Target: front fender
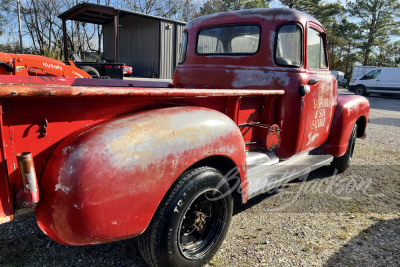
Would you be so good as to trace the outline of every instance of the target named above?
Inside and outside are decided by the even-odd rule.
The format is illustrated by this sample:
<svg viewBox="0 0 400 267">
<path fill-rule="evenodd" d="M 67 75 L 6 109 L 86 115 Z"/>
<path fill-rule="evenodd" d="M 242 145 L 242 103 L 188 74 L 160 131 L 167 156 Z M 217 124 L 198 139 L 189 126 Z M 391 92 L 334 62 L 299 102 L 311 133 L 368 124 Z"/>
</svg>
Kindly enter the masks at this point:
<svg viewBox="0 0 400 267">
<path fill-rule="evenodd" d="M 164 109 L 152 110 L 113 119 L 79 131 L 65 138 L 52 153 L 40 181 L 41 200 L 35 211 L 39 227 L 52 239 L 63 244 L 80 245 L 107 242 L 130 237 L 140 234 L 145 230 L 161 201 L 176 179 L 188 168 L 200 160 L 213 155 L 220 155 L 231 159 L 239 168 L 241 178 L 245 177 L 245 150 L 243 138 L 236 124 L 228 117 L 218 111 L 196 107 L 174 107 Z M 244 195 L 247 190 L 247 184 L 243 184 Z"/>
<path fill-rule="evenodd" d="M 367 125 L 369 114 L 369 101 L 364 97 L 356 95 L 340 95 L 338 97 L 337 104 L 329 135 L 326 142 L 318 149 L 326 153 L 332 154 L 335 158 L 344 155 L 347 149 L 349 140 L 353 127 L 356 122 L 361 124 L 363 132 L 356 137 L 360 137 L 363 135 Z M 360 134 L 360 128 L 358 132 Z"/>
</svg>

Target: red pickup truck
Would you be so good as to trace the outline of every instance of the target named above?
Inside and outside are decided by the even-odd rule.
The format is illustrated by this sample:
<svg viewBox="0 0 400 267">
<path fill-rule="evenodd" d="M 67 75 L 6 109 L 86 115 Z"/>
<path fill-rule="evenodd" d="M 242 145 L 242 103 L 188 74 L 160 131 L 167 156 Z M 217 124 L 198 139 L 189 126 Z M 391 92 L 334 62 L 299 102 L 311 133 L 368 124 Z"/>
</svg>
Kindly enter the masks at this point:
<svg viewBox="0 0 400 267">
<path fill-rule="evenodd" d="M 344 172 L 350 165 L 356 138 L 364 137 L 368 120 L 369 102 L 363 96 L 349 95 L 339 96 L 337 82 L 329 71 L 326 34 L 321 24 L 310 15 L 291 9 L 256 9 L 223 13 L 198 18 L 189 22 L 184 30 L 179 60 L 172 83 L 40 77 L 0 76 L 1 122 L 0 222 L 7 222 L 26 208 L 34 208 L 38 225 L 52 240 L 69 245 L 85 245 L 109 242 L 137 236 L 142 255 L 150 266 L 199 266 L 209 261 L 219 248 L 229 228 L 233 208 L 232 195 L 238 194 L 243 202 L 326 164 Z"/>
</svg>

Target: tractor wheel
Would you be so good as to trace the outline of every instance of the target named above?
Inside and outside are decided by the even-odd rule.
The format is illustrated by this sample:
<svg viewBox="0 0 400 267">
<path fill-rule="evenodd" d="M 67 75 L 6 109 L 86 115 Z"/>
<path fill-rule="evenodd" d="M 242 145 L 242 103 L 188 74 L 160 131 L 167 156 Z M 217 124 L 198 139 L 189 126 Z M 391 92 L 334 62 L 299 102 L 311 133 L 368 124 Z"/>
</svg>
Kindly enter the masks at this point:
<svg viewBox="0 0 400 267">
<path fill-rule="evenodd" d="M 95 68 L 88 66 L 82 66 L 81 69 L 90 75 L 91 75 L 92 78 L 100 78 L 100 74 L 99 73 Z"/>
</svg>

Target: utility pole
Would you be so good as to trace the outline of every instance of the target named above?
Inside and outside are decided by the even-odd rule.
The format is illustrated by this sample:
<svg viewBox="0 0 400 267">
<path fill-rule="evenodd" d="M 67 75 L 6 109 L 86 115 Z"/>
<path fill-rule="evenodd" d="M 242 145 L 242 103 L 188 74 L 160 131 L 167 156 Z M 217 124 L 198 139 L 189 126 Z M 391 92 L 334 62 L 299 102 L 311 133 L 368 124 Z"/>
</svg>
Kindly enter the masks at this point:
<svg viewBox="0 0 400 267">
<path fill-rule="evenodd" d="M 20 38 L 20 44 L 21 54 L 25 53 L 24 52 L 23 50 L 22 35 L 21 19 L 20 14 L 20 0 L 17 0 L 17 4 L 18 16 L 19 32 Z"/>
</svg>

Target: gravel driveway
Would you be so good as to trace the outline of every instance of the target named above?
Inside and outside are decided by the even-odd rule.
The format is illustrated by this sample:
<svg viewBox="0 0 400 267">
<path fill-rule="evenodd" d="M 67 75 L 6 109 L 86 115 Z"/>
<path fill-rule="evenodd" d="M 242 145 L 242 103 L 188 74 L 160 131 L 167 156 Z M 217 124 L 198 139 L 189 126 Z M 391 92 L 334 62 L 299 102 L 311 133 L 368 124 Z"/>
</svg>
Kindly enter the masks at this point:
<svg viewBox="0 0 400 267">
<path fill-rule="evenodd" d="M 371 122 L 367 130 L 368 137 L 364 140 L 357 139 L 352 168 L 340 175 L 336 175 L 330 168 L 325 167 L 313 172 L 308 176 L 295 181 L 280 189 L 260 196 L 243 205 L 236 205 L 231 227 L 224 244 L 208 266 L 400 266 L 400 98 L 379 97 L 371 95 L 369 98 L 371 106 L 370 118 Z M 76 247 L 60 245 L 50 239 L 39 230 L 33 214 L 26 214 L 15 218 L 13 222 L 0 225 L 0 266 L 146 266 L 139 253 L 135 238 L 113 243 L 92 246 Z M 346 89 L 340 89 L 340 93 L 347 93 Z"/>
</svg>

